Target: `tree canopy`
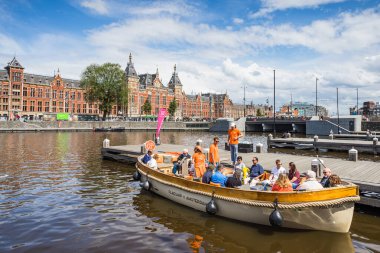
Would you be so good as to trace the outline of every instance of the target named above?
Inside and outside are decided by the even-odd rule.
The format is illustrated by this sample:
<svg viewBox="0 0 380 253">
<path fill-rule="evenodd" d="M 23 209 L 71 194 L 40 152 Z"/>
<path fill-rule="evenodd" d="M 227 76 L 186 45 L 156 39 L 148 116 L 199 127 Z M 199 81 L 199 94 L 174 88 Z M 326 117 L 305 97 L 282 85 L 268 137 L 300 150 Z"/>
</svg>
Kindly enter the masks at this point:
<svg viewBox="0 0 380 253">
<path fill-rule="evenodd" d="M 119 64 L 107 63 L 101 65 L 93 64 L 88 66 L 81 75 L 80 86 L 85 89 L 86 94 L 85 98 L 86 102 L 91 103 L 99 103 L 99 108 L 103 113 L 103 120 L 105 120 L 107 115 L 111 112 L 112 106 L 117 104 L 121 104 L 125 105 L 128 97 L 126 86 L 125 76 L 124 72 Z"/>
<path fill-rule="evenodd" d="M 168 110 L 170 116 L 173 117 L 177 108 L 177 103 L 175 99 L 175 98 L 170 102 Z"/>
<path fill-rule="evenodd" d="M 150 101 L 147 99 L 143 105 L 142 108 L 142 110 L 144 113 L 146 115 L 151 113 L 151 109 L 152 109 Z"/>
</svg>

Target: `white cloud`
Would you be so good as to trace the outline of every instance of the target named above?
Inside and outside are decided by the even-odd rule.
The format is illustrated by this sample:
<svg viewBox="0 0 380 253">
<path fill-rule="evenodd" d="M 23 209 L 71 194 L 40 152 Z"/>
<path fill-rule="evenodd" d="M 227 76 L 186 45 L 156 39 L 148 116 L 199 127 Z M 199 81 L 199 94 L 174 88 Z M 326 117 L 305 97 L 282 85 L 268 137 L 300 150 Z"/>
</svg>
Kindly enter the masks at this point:
<svg viewBox="0 0 380 253">
<path fill-rule="evenodd" d="M 305 0 L 301 1 L 297 0 L 261 0 L 262 6 L 262 8 L 257 12 L 250 15 L 251 18 L 255 18 L 265 16 L 272 12 L 280 10 L 284 10 L 292 8 L 300 9 L 309 8 L 314 8 L 322 5 L 334 3 L 338 3 L 346 1 L 347 0 Z"/>
<path fill-rule="evenodd" d="M 244 22 L 244 20 L 240 18 L 234 18 L 233 21 L 233 23 L 239 25 L 239 24 L 243 24 Z"/>
<path fill-rule="evenodd" d="M 101 15 L 105 15 L 109 13 L 109 10 L 105 1 L 103 0 L 85 0 L 80 3 L 81 6 L 87 8 L 91 11 Z"/>
</svg>

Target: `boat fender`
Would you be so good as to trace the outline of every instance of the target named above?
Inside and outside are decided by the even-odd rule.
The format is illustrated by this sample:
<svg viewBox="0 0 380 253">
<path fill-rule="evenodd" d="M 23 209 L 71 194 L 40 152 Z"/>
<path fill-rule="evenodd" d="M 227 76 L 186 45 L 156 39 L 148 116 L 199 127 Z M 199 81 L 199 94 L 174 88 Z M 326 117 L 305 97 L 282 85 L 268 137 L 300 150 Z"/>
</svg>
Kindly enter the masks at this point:
<svg viewBox="0 0 380 253">
<path fill-rule="evenodd" d="M 136 170 L 133 174 L 133 178 L 135 181 L 140 180 L 141 176 L 141 174 Z"/>
<path fill-rule="evenodd" d="M 269 219 L 270 224 L 274 227 L 281 227 L 283 222 L 283 218 L 281 214 L 278 209 L 278 202 L 277 197 L 273 203 L 274 205 L 275 210 L 270 214 Z"/>
<path fill-rule="evenodd" d="M 216 192 L 213 192 L 212 195 L 212 197 L 210 201 L 206 206 L 206 211 L 208 214 L 215 215 L 217 213 L 217 209 L 218 209 L 216 204 L 214 200 L 214 193 Z"/>
<path fill-rule="evenodd" d="M 142 184 L 142 187 L 147 191 L 149 191 L 151 187 L 151 185 L 147 179 L 146 182 L 145 180 Z"/>
</svg>

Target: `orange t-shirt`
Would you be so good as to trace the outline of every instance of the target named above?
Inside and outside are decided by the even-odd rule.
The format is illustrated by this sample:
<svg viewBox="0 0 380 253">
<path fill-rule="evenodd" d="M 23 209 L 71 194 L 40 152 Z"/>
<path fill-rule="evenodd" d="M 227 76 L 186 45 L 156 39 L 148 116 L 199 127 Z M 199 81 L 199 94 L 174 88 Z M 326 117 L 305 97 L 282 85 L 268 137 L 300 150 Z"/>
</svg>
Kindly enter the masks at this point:
<svg viewBox="0 0 380 253">
<path fill-rule="evenodd" d="M 239 142 L 238 137 L 240 136 L 241 132 L 236 128 L 234 129 L 230 129 L 228 130 L 229 140 L 229 144 L 238 144 Z"/>
<path fill-rule="evenodd" d="M 206 158 L 204 154 L 202 153 L 195 153 L 193 154 L 194 166 L 197 178 L 198 177 L 202 177 L 206 170 L 205 164 L 206 160 Z"/>
<path fill-rule="evenodd" d="M 220 162 L 219 152 L 218 150 L 218 146 L 213 143 L 212 143 L 209 148 L 209 162 L 212 163 Z"/>
</svg>

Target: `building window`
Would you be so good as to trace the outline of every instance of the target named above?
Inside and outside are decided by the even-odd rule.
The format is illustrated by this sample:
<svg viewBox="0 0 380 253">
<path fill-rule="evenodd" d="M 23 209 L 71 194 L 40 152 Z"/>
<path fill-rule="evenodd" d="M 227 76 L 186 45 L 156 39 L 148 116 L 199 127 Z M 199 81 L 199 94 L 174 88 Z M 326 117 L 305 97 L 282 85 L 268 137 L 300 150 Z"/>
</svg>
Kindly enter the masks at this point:
<svg viewBox="0 0 380 253">
<path fill-rule="evenodd" d="M 17 72 L 13 73 L 13 81 L 16 82 L 20 82 L 21 80 L 21 73 L 20 72 Z"/>
<path fill-rule="evenodd" d="M 81 100 L 81 93 L 79 91 L 77 94 L 77 100 Z"/>
<path fill-rule="evenodd" d="M 27 111 L 27 102 L 25 99 L 23 102 L 23 111 Z"/>
<path fill-rule="evenodd" d="M 59 112 L 63 112 L 63 102 L 59 102 Z"/>
<path fill-rule="evenodd" d="M 160 97 L 159 93 L 156 97 L 156 105 L 158 106 L 160 103 Z"/>
<path fill-rule="evenodd" d="M 40 88 L 38 90 L 38 97 L 42 98 L 40 97 L 42 97 L 43 90 L 44 89 Z"/>
<path fill-rule="evenodd" d="M 77 106 L 77 113 L 80 113 L 81 111 L 81 106 L 79 103 Z M 78 95 L 80 94 L 79 92 Z"/>
<path fill-rule="evenodd" d="M 57 91 L 55 90 L 53 90 L 53 94 L 52 95 L 53 99 L 56 99 L 57 97 Z"/>
<path fill-rule="evenodd" d="M 60 80 L 57 80 L 56 83 L 57 86 L 60 86 L 61 82 L 60 84 Z"/>
<path fill-rule="evenodd" d="M 30 111 L 33 112 L 35 111 L 35 101 L 30 101 Z"/>
<path fill-rule="evenodd" d="M 42 112 L 42 101 L 38 101 L 38 112 Z"/>
<path fill-rule="evenodd" d="M 67 102 L 65 102 L 65 112 L 69 112 L 69 103 Z"/>
<path fill-rule="evenodd" d="M 45 112 L 49 112 L 49 102 L 45 102 Z"/>
<path fill-rule="evenodd" d="M 83 113 L 87 113 L 87 104 L 83 104 Z"/>
<path fill-rule="evenodd" d="M 35 97 L 35 88 L 31 88 L 30 95 L 31 97 Z"/>
<path fill-rule="evenodd" d="M 52 104 L 52 111 L 55 112 L 56 112 L 56 101 L 53 101 Z"/>
<path fill-rule="evenodd" d="M 50 98 L 50 89 L 46 89 L 45 94 L 46 98 Z"/>
<path fill-rule="evenodd" d="M 20 96 L 20 92 L 18 91 L 12 91 L 12 94 L 15 96 Z"/>
<path fill-rule="evenodd" d="M 61 89 L 59 92 L 59 98 L 62 99 L 63 99 L 63 91 Z"/>
<path fill-rule="evenodd" d="M 8 91 L 9 92 L 8 88 L 3 88 L 3 95 L 8 95 Z"/>
<path fill-rule="evenodd" d="M 166 96 L 163 96 L 163 105 L 166 106 Z"/>
<path fill-rule="evenodd" d="M 23 96 L 25 96 L 26 98 L 27 94 L 27 88 L 25 86 L 23 89 Z"/>
<path fill-rule="evenodd" d="M 75 100 L 75 92 L 72 92 L 71 97 L 72 100 Z"/>
</svg>

